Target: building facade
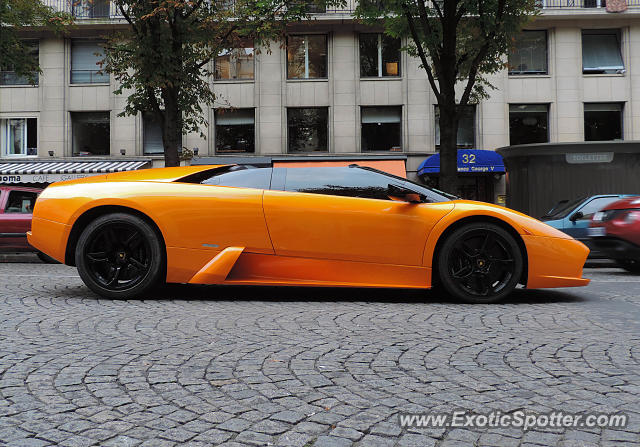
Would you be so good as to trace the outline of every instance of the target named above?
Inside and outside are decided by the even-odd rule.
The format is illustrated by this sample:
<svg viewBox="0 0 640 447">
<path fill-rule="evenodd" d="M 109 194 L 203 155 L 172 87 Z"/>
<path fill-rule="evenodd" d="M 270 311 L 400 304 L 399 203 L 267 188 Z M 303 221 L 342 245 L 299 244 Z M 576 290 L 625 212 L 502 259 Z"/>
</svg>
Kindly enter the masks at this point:
<svg viewBox="0 0 640 447">
<path fill-rule="evenodd" d="M 415 177 L 419 165 L 438 150 L 439 141 L 437 101 L 417 60 L 400 51 L 403 44 L 353 20 L 353 1 L 343 10 L 319 11 L 311 20 L 290 26 L 286 45 L 273 44 L 269 51 L 254 48 L 251 42 L 219 57 L 214 64 L 215 76 L 211 81 L 218 98 L 207 110 L 209 126 L 204 139 L 195 133 L 184 136 L 183 145 L 201 155 L 358 155 L 401 153 L 407 156 L 408 177 Z M 640 139 L 640 7 L 640 3 L 630 4 L 625 12 L 609 13 L 604 0 L 557 0 L 542 2 L 542 13 L 520 34 L 503 70 L 489 78 L 495 89 L 490 91 L 490 98 L 465 109 L 458 136 L 459 148 L 492 150 L 512 144 Z M 98 70 L 100 40 L 125 24 L 109 1 L 69 3 L 63 0 L 52 0 L 55 6 L 75 13 L 78 24 L 64 37 L 24 31 L 42 68 L 36 87 L 13 75 L 10 67 L 0 67 L 0 140 L 2 160 L 105 158 L 110 159 L 145 157 L 152 159 L 154 166 L 162 166 L 162 145 L 158 125 L 146 115 L 120 117 L 127 96 L 114 94 L 114 80 Z M 468 177 L 466 195 L 474 199 L 473 188 L 488 187 L 494 200 L 504 192 L 504 182 L 496 175 L 481 180 L 487 184 L 479 187 L 477 175 Z"/>
</svg>

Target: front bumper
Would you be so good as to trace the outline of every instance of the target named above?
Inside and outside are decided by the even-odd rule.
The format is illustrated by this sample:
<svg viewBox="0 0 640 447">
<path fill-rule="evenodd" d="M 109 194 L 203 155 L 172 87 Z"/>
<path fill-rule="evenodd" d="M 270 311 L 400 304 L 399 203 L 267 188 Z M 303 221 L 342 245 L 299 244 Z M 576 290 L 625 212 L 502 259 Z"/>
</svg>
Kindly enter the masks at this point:
<svg viewBox="0 0 640 447">
<path fill-rule="evenodd" d="M 570 287 L 585 286 L 591 281 L 582 277 L 582 271 L 590 250 L 582 243 L 574 239 L 526 235 L 522 235 L 527 250 L 528 260 L 528 277 L 526 286 L 531 289 L 540 288 Z"/>
<path fill-rule="evenodd" d="M 620 260 L 629 259 L 640 260 L 640 247 L 624 239 L 613 236 L 602 236 L 600 237 L 595 237 L 590 240 L 592 245 L 598 250 L 603 253 L 608 257 L 614 259 L 622 259 Z"/>
</svg>

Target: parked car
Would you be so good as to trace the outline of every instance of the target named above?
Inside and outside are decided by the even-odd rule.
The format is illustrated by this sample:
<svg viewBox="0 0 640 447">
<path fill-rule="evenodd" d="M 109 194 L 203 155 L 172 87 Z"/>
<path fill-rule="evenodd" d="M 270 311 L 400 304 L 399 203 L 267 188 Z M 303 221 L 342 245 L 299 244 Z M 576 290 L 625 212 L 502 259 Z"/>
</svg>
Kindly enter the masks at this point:
<svg viewBox="0 0 640 447">
<path fill-rule="evenodd" d="M 634 196 L 621 194 L 604 194 L 578 198 L 573 200 L 563 200 L 559 202 L 548 212 L 541 219 L 544 223 L 564 232 L 588 246 L 591 251 L 589 258 L 598 258 L 605 257 L 597 248 L 592 245 L 588 234 L 588 230 L 592 218 L 594 214 L 606 206 L 623 198 Z"/>
<path fill-rule="evenodd" d="M 31 229 L 32 213 L 36 200 L 42 189 L 36 188 L 13 186 L 0 186 L 0 252 L 4 253 L 27 252 L 35 252 L 45 262 L 56 262 L 54 259 L 39 251 L 29 244 L 27 240 L 26 233 Z"/>
<path fill-rule="evenodd" d="M 590 281 L 581 274 L 589 249 L 571 237 L 532 218 L 496 205 L 462 200 L 381 171 L 356 165 L 347 167 L 253 168 L 229 165 L 145 169 L 55 183 L 43 191 L 36 204 L 29 242 L 62 263 L 77 266 L 81 279 L 95 292 L 109 298 L 129 298 L 147 293 L 156 283 L 167 283 L 306 286 L 432 288 L 432 277 L 451 295 L 467 302 L 488 303 L 507 297 L 520 282 L 530 288 L 586 286 Z"/>
<path fill-rule="evenodd" d="M 640 273 L 640 197 L 633 197 L 617 201 L 608 205 L 601 211 L 595 213 L 590 223 L 589 234 L 591 238 L 591 244 L 609 257 L 617 261 L 622 268 L 635 273 Z"/>
</svg>

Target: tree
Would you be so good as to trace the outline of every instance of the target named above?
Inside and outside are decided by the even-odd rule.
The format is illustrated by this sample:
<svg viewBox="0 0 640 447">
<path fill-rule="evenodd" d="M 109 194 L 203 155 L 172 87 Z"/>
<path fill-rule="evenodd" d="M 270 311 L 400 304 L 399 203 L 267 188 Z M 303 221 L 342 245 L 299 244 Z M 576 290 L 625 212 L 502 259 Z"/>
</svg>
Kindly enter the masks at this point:
<svg viewBox="0 0 640 447">
<path fill-rule="evenodd" d="M 537 0 L 383 0 L 374 1 L 367 0 L 359 4 L 356 15 L 367 24 L 379 26 L 383 24 L 386 35 L 397 38 L 407 37 L 409 42 L 405 48 L 408 54 L 419 59 L 426 73 L 430 87 L 437 99 L 439 109 L 440 143 L 440 188 L 448 192 L 455 193 L 457 184 L 457 134 L 461 108 L 488 96 L 487 89 L 493 89 L 486 76 L 505 68 L 504 56 L 509 50 L 515 36 L 536 12 Z M 459 101 L 456 95 L 458 86 Z"/>
<path fill-rule="evenodd" d="M 25 77 L 31 84 L 35 84 L 37 79 L 36 74 L 41 72 L 38 59 L 34 57 L 29 42 L 22 39 L 20 33 L 24 27 L 44 27 L 60 33 L 65 26 L 71 23 L 73 19 L 68 14 L 57 11 L 50 7 L 46 6 L 39 0 L 0 0 L 0 71 L 13 71 L 17 77 Z"/>
<path fill-rule="evenodd" d="M 203 105 L 211 105 L 216 98 L 211 86 L 211 61 L 223 51 L 230 51 L 244 39 L 252 39 L 255 47 L 264 46 L 268 49 L 269 42 L 280 39 L 284 34 L 287 23 L 306 17 L 309 6 L 305 2 L 281 0 L 146 0 L 115 0 L 115 4 L 129 25 L 129 30 L 112 37 L 106 46 L 104 69 L 113 74 L 119 86 L 115 93 L 120 95 L 129 89 L 126 108 L 120 115 L 134 115 L 140 112 L 151 113 L 161 126 L 166 166 L 178 166 L 182 135 L 191 132 L 198 132 L 204 137 L 201 127 L 208 125 L 203 112 Z"/>
</svg>

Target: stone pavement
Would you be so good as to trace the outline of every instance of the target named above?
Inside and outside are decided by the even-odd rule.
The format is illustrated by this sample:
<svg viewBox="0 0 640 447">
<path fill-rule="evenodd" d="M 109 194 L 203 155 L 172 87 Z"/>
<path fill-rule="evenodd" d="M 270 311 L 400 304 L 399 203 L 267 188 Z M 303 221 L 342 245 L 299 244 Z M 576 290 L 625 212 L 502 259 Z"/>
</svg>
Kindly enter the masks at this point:
<svg viewBox="0 0 640 447">
<path fill-rule="evenodd" d="M 553 446 L 635 446 L 640 445 L 640 278 L 616 269 L 588 269 L 586 274 L 594 280 L 588 288 L 545 291 L 518 291 L 509 303 L 497 305 L 462 305 L 429 292 L 394 290 L 171 286 L 149 299 L 122 301 L 103 300 L 87 290 L 73 268 L 57 265 L 0 263 L 0 446 L 162 446 L 263 445 L 286 446 Z M 523 431 L 519 428 L 399 428 L 398 412 L 441 412 L 455 409 L 545 412 L 625 411 L 630 423 L 623 429 L 579 428 Z"/>
</svg>

